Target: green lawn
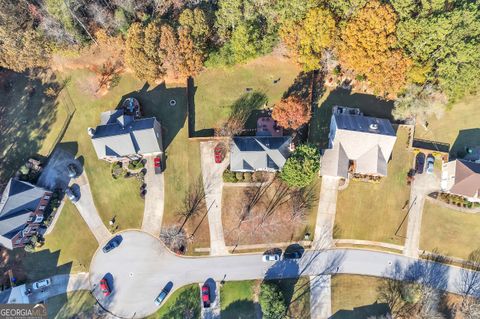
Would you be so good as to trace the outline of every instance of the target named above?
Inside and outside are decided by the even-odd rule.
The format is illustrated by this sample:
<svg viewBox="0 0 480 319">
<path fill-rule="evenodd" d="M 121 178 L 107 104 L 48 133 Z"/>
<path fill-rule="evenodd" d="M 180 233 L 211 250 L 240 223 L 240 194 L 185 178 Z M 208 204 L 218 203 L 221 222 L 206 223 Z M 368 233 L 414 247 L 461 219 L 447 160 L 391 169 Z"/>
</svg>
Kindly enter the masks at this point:
<svg viewBox="0 0 480 319">
<path fill-rule="evenodd" d="M 480 99 L 479 95 L 466 98 L 454 104 L 445 112 L 444 116 L 439 119 L 432 117 L 428 120 L 428 124 L 427 131 L 424 127 L 416 126 L 415 137 L 447 143 L 451 143 L 451 155 L 456 155 L 457 151 L 463 151 L 465 146 L 479 146 L 480 134 L 480 127 L 478 119 L 480 118 L 480 110 L 479 105 Z"/>
<path fill-rule="evenodd" d="M 175 291 L 161 307 L 156 313 L 146 318 L 154 319 L 156 318 L 161 319 L 182 319 L 186 317 L 194 319 L 200 318 L 201 307 L 200 302 L 200 292 L 198 284 L 194 284 L 182 287 Z M 186 314 L 190 314 L 187 316 Z"/>
<path fill-rule="evenodd" d="M 442 207 L 428 201 L 426 201 L 423 211 L 420 245 L 420 249 L 431 251 L 437 248 L 442 255 L 457 257 L 466 259 L 473 250 L 480 248 L 480 244 L 474 239 L 478 237 L 478 231 L 480 228 L 480 215 L 459 212 L 451 209 Z"/>
<path fill-rule="evenodd" d="M 377 288 L 380 283 L 381 279 L 367 276 L 347 275 L 336 275 L 332 277 L 331 297 L 332 299 L 332 319 L 351 319 L 375 317 L 384 313 L 389 307 L 385 304 L 377 303 Z"/>
<path fill-rule="evenodd" d="M 377 184 L 355 181 L 351 181 L 346 190 L 339 191 L 338 195 L 334 237 L 338 238 L 370 240 L 398 244 L 403 244 L 406 231 L 406 222 L 402 223 L 407 212 L 403 208 L 410 195 L 410 188 L 406 183 L 406 176 L 413 159 L 413 154 L 406 149 L 408 136 L 407 130 L 399 129 L 397 133 L 397 140 L 393 151 L 392 158 L 388 165 L 388 176 Z"/>
<path fill-rule="evenodd" d="M 98 246 L 98 243 L 74 205 L 67 201 L 56 224 L 54 230 L 45 238 L 46 244 L 33 254 L 26 253 L 22 261 L 27 278 L 29 282 L 57 274 L 64 274 L 88 271 L 91 259 Z"/>
<path fill-rule="evenodd" d="M 221 317 L 224 319 L 240 319 L 255 318 L 254 288 L 257 283 L 254 279 L 249 281 L 238 281 L 226 282 L 220 290 L 221 312 Z"/>
<path fill-rule="evenodd" d="M 290 60 L 272 55 L 268 55 L 254 60 L 244 64 L 238 65 L 228 68 L 218 68 L 208 69 L 198 75 L 194 81 L 196 89 L 194 101 L 196 110 L 195 119 L 195 127 L 196 131 L 213 128 L 226 119 L 230 112 L 230 105 L 241 96 L 246 93 L 246 88 L 251 88 L 266 95 L 268 99 L 268 105 L 271 106 L 282 98 L 283 94 L 288 90 L 301 70 L 295 63 Z M 280 79 L 277 83 L 273 81 Z"/>
<path fill-rule="evenodd" d="M 61 319 L 78 318 L 93 318 L 93 309 L 96 301 L 95 300 L 90 293 L 90 291 L 80 290 L 82 291 L 71 292 L 50 298 L 46 301 L 47 309 L 49 318 Z"/>
</svg>

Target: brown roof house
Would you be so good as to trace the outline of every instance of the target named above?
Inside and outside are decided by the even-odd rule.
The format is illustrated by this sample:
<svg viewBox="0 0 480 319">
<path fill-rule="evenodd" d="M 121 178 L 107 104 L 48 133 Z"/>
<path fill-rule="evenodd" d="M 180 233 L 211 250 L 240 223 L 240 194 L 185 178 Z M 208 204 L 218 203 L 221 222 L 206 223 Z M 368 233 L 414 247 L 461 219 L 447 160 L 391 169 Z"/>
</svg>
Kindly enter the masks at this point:
<svg viewBox="0 0 480 319">
<path fill-rule="evenodd" d="M 24 246 L 30 241 L 30 237 L 37 233 L 44 216 L 44 212 L 51 198 L 52 193 L 44 189 L 31 184 L 27 182 L 14 179 L 10 179 L 0 199 L 0 244 L 6 248 L 11 249 Z"/>
<path fill-rule="evenodd" d="M 449 162 L 444 166 L 442 174 L 442 180 L 441 184 L 442 190 L 454 194 L 463 196 L 472 202 L 480 202 L 480 163 L 458 159 Z"/>
<path fill-rule="evenodd" d="M 396 139 L 396 134 L 391 124 L 387 119 L 383 119 L 365 116 L 361 113 L 359 109 L 340 106 L 334 106 L 330 124 L 329 141 L 329 148 L 325 150 L 321 160 L 321 174 L 324 176 L 331 176 L 348 178 L 350 174 L 360 174 L 376 176 L 387 176 L 387 164 L 391 156 Z"/>
</svg>

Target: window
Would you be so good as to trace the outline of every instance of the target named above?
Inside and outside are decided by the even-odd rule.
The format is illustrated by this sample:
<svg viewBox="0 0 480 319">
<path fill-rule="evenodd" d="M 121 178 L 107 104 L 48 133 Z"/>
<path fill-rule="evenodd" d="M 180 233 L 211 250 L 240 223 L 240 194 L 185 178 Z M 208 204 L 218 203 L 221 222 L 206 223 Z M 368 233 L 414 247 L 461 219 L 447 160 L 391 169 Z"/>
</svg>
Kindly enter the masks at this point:
<svg viewBox="0 0 480 319">
<path fill-rule="evenodd" d="M 43 221 L 43 216 L 39 215 L 37 217 L 36 215 L 35 222 L 35 223 L 39 223 Z"/>
<path fill-rule="evenodd" d="M 42 211 L 44 211 L 46 207 L 45 205 L 41 205 L 40 207 L 39 205 L 39 210 Z"/>
<path fill-rule="evenodd" d="M 45 200 L 49 200 L 50 199 L 50 195 L 46 195 L 42 198 Z"/>
</svg>

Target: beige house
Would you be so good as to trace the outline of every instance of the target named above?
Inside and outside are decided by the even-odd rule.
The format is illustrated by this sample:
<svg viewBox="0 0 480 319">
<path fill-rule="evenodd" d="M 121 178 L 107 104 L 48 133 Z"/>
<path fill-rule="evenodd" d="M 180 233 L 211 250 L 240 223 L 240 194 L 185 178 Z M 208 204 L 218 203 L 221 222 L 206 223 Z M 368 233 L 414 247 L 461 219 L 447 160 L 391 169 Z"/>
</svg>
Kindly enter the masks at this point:
<svg viewBox="0 0 480 319">
<path fill-rule="evenodd" d="M 480 191 L 480 163 L 473 162 L 459 159 L 448 162 L 443 168 L 441 187 L 443 191 L 462 196 L 473 202 L 480 202 L 479 189 Z"/>
</svg>

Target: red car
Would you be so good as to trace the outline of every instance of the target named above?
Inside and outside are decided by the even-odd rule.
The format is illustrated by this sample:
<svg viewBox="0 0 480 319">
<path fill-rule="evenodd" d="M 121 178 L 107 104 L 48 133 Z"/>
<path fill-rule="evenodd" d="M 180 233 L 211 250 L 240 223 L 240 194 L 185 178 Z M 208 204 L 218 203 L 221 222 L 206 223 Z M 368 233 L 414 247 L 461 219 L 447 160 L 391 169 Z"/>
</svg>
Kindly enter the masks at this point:
<svg viewBox="0 0 480 319">
<path fill-rule="evenodd" d="M 225 147 L 223 143 L 220 143 L 216 145 L 214 150 L 215 162 L 216 163 L 222 163 L 223 160 L 225 156 Z"/>
<path fill-rule="evenodd" d="M 160 174 L 162 171 L 162 166 L 161 157 L 159 156 L 154 158 L 154 166 L 155 172 L 156 174 Z"/>
<path fill-rule="evenodd" d="M 104 277 L 100 282 L 100 288 L 104 296 L 109 296 L 111 292 L 109 287 L 108 284 L 107 280 Z"/>
<path fill-rule="evenodd" d="M 206 308 L 210 307 L 210 290 L 208 285 L 206 284 L 205 283 L 202 287 L 202 300 L 204 308 Z"/>
</svg>

